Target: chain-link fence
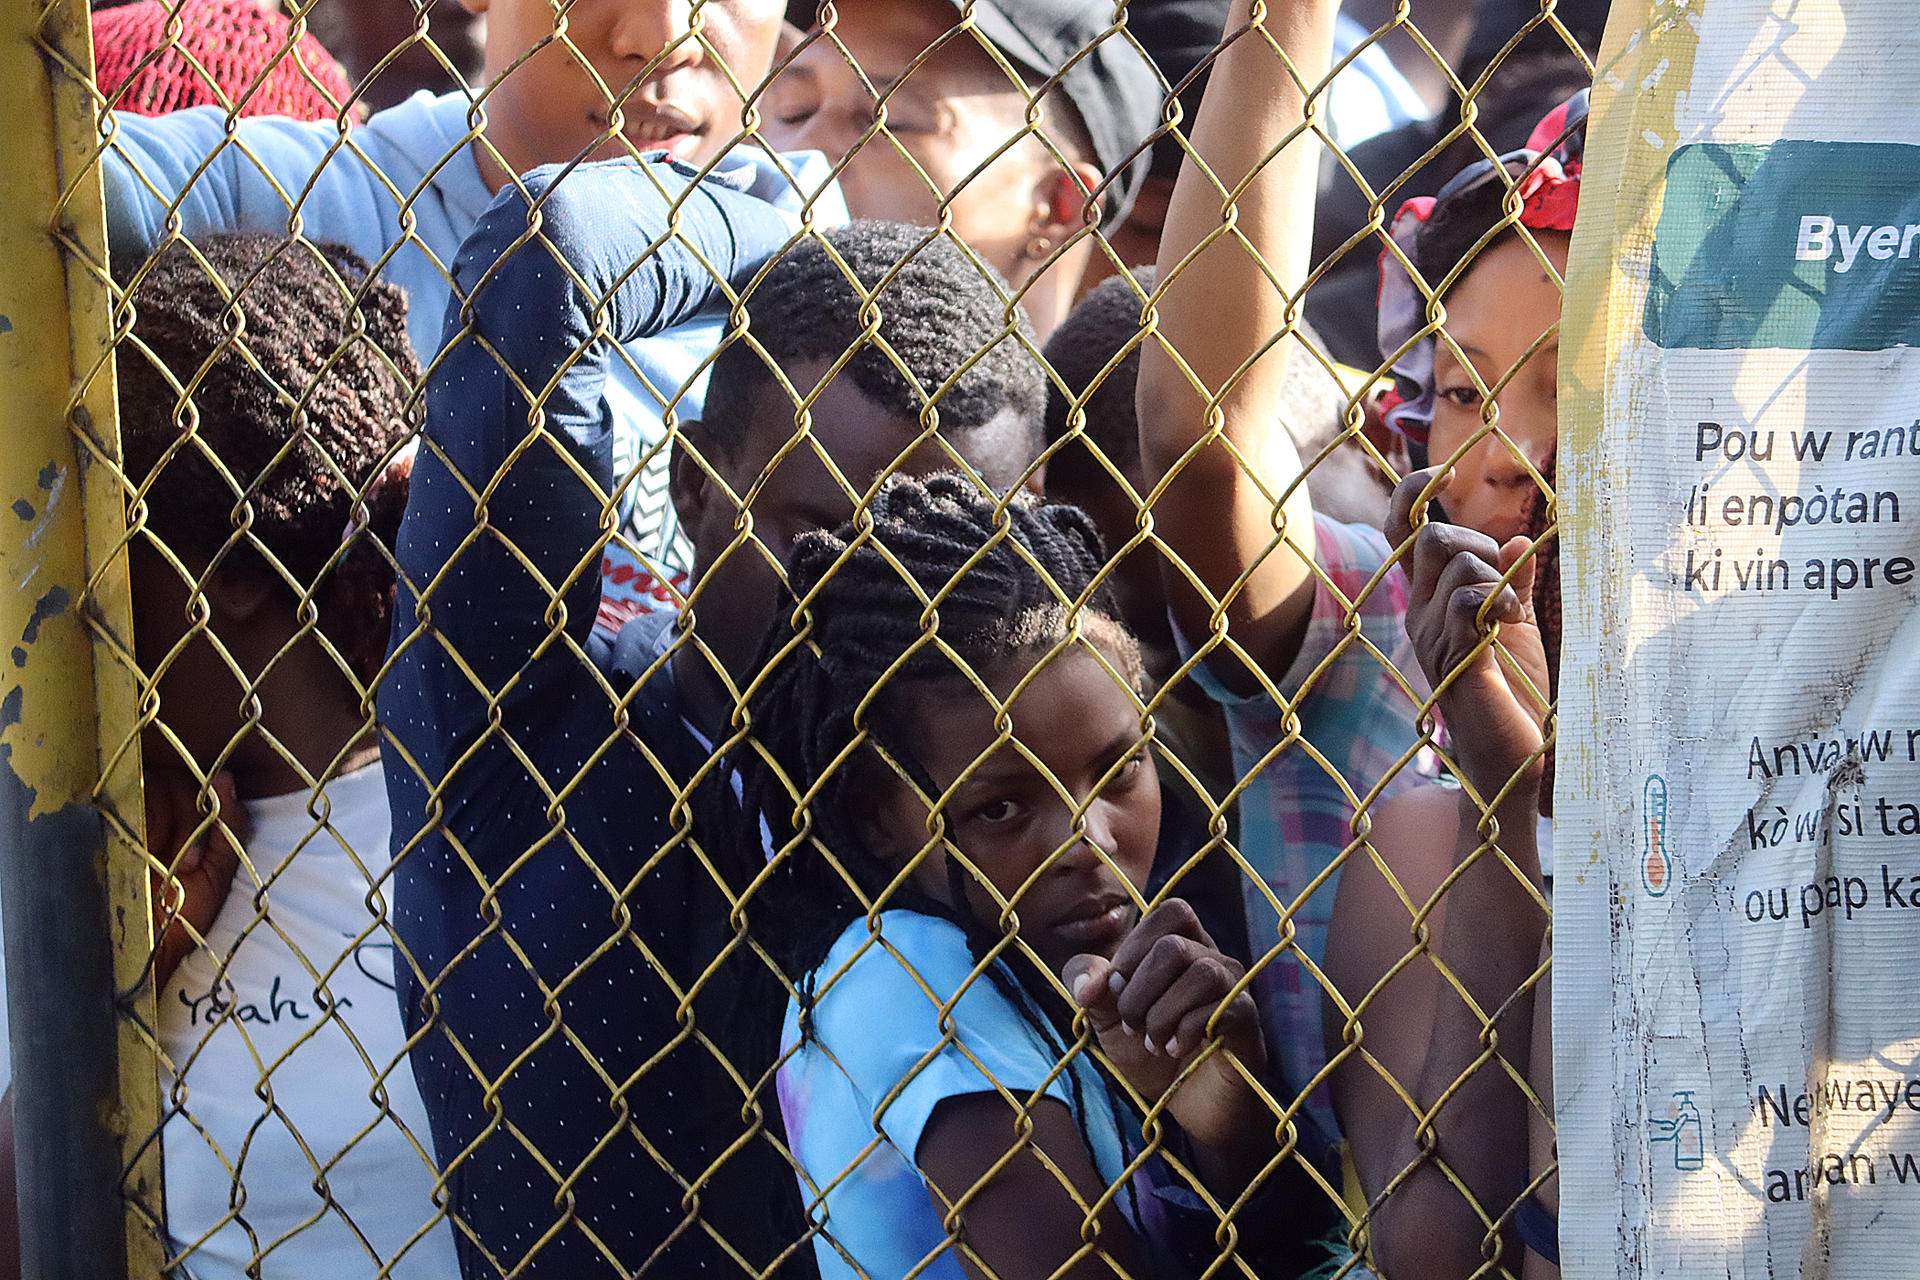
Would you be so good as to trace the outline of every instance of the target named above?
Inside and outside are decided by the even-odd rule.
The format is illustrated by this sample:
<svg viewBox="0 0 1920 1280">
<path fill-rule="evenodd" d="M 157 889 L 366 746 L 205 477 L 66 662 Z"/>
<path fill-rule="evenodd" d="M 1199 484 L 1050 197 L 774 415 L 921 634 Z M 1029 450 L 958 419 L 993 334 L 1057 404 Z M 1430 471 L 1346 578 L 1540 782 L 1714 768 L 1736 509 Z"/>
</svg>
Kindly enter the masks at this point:
<svg viewBox="0 0 1920 1280">
<path fill-rule="evenodd" d="M 27 1273 L 229 1276 L 1536 1275 L 1556 1262 L 1547 980 L 1553 670 L 1559 654 L 1552 468 L 1559 282 L 1578 189 L 1582 110 L 1549 114 L 1591 80 L 1605 4 L 1104 3 L 959 0 L 515 0 L 411 7 L 322 0 L 274 14 L 239 0 L 149 0 L 115 9 L 11 0 L 0 111 L 23 142 L 0 270 L 18 597 L 4 730 L 16 819 L 5 866 L 21 1253 Z"/>
</svg>

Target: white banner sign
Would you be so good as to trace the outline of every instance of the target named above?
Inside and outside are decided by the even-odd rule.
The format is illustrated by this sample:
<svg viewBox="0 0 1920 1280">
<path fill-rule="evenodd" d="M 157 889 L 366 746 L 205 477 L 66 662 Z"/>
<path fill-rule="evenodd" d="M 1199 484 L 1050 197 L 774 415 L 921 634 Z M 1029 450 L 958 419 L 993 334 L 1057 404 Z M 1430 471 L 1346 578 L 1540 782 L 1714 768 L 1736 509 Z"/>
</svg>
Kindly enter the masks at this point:
<svg viewBox="0 0 1920 1280">
<path fill-rule="evenodd" d="M 1920 98 L 1920 17 L 1913 0 L 1702 0 L 1636 15 L 1620 0 L 1601 67 L 1564 324 L 1569 392 L 1560 463 L 1568 571 L 1556 814 L 1555 1041 L 1564 1271 L 1570 1277 L 1920 1277 L 1920 595 Z"/>
</svg>

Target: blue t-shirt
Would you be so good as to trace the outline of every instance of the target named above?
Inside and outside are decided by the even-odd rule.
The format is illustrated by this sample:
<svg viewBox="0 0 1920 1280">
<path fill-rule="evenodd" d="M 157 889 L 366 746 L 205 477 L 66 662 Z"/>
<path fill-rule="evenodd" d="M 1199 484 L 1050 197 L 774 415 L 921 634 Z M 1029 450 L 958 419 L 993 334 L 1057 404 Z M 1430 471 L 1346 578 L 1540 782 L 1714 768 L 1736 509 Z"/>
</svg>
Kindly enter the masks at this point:
<svg viewBox="0 0 1920 1280">
<path fill-rule="evenodd" d="M 811 1207 L 827 1191 L 816 1253 L 823 1279 L 897 1280 L 934 1259 L 919 1275 L 931 1280 L 963 1280 L 963 1268 L 914 1158 L 922 1135 L 937 1105 L 947 1098 L 996 1091 L 1021 1106 L 1050 1097 L 1073 1109 L 1073 1089 L 1055 1067 L 1062 1055 L 977 962 L 962 931 L 949 921 L 905 909 L 883 912 L 876 935 L 862 917 L 845 930 L 814 974 L 813 1035 L 801 1044 L 798 1006 L 790 1003 L 783 1033 L 782 1051 L 799 1047 L 779 1070 L 778 1088 L 789 1144 L 802 1169 L 802 1195 Z M 1093 1165 L 1110 1186 L 1121 1178 L 1126 1164 L 1121 1135 L 1097 1072 L 1084 1053 L 1070 1062 L 1086 1108 L 1076 1118 L 1091 1141 Z M 1034 1020 L 1044 1020 L 1022 992 L 1020 996 Z M 1003 960 L 991 963 L 1012 980 Z"/>
</svg>

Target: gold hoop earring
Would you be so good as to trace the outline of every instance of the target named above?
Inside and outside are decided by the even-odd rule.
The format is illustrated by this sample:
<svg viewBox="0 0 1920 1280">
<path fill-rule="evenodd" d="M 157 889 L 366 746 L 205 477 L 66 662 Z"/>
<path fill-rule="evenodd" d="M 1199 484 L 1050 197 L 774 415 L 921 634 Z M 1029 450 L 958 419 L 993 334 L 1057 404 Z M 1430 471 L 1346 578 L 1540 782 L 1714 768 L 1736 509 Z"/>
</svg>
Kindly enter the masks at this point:
<svg viewBox="0 0 1920 1280">
<path fill-rule="evenodd" d="M 1027 244 L 1024 256 L 1028 259 L 1037 261 L 1043 260 L 1053 252 L 1054 244 L 1049 237 L 1035 235 Z"/>
</svg>

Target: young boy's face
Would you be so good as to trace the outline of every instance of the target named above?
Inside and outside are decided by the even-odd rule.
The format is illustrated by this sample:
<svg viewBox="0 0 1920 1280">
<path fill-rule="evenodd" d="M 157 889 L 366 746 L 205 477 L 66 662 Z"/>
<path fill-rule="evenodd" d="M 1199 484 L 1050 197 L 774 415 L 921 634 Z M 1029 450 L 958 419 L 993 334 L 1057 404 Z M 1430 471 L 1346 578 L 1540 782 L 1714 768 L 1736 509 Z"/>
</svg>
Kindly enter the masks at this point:
<svg viewBox="0 0 1920 1280">
<path fill-rule="evenodd" d="M 749 672 L 775 615 L 781 579 L 796 540 L 806 532 L 834 529 L 852 517 L 855 505 L 821 453 L 858 494 L 892 470 L 918 476 L 956 468 L 952 456 L 937 439 L 918 444 L 922 425 L 875 402 L 845 376 L 827 385 L 812 402 L 810 437 L 795 444 L 795 407 L 785 390 L 768 380 L 753 398 L 749 418 L 732 453 L 710 444 L 704 456 L 751 512 L 753 536 L 736 546 L 738 513 L 732 498 L 711 478 L 683 482 L 699 465 L 676 460 L 674 502 L 694 545 L 693 615 L 696 634 L 738 681 Z M 1012 414 L 969 433 L 958 449 L 967 462 L 993 480 L 1001 479 L 1015 455 L 1027 454 L 1028 428 Z M 804 394 L 829 373 L 830 361 L 805 361 L 785 370 L 793 385 Z M 711 434 L 696 423 L 688 434 L 705 445 Z"/>
<path fill-rule="evenodd" d="M 472 11 L 486 14 L 487 138 L 516 174 L 543 163 L 569 161 L 591 146 L 594 158 L 611 158 L 637 151 L 666 150 L 676 159 L 702 164 L 720 155 L 740 132 L 744 89 L 750 92 L 765 77 L 778 36 L 784 5 L 775 0 L 461 0 Z M 624 141 L 611 132 L 611 108 L 620 108 Z"/>
<path fill-rule="evenodd" d="M 1027 126 L 1028 96 L 969 34 L 950 40 L 914 66 L 959 21 L 957 9 L 943 0 L 837 0 L 834 32 L 846 55 L 825 35 L 815 40 L 770 86 L 762 132 L 779 151 L 817 150 L 835 162 L 857 149 L 839 181 L 853 216 L 934 226 L 944 201 L 957 235 L 1008 278 L 1018 284 L 1039 264 L 1027 254 L 1061 180 L 1062 166 Z M 876 92 L 886 97 L 887 129 L 862 143 L 876 116 Z M 1067 139 L 1054 137 L 1054 146 L 1072 155 Z"/>
</svg>

